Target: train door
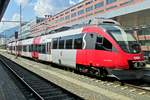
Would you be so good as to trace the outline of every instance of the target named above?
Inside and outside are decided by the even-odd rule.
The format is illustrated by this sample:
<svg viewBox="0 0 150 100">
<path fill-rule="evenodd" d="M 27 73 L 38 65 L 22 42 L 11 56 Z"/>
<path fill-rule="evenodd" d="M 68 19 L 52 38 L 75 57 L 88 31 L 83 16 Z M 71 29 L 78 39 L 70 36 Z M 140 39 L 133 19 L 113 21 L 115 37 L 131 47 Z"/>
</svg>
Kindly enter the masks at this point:
<svg viewBox="0 0 150 100">
<path fill-rule="evenodd" d="M 18 54 L 19 56 L 22 55 L 22 42 L 20 41 L 18 41 Z"/>
<path fill-rule="evenodd" d="M 63 63 L 64 59 L 63 57 L 64 55 L 64 46 L 65 40 L 60 38 L 58 44 L 58 50 L 59 48 L 58 52 L 59 56 L 58 55 L 59 59 L 58 60 L 59 64 L 63 64 L 64 62 Z"/>
<path fill-rule="evenodd" d="M 60 38 L 59 39 L 58 46 L 59 50 L 57 51 L 59 59 L 58 58 L 58 63 L 72 68 L 75 68 L 76 64 L 76 49 L 80 47 L 80 46 L 79 44 L 77 48 L 77 45 L 75 49 L 74 46 L 75 42 L 74 41 L 78 42 L 76 41 L 80 42 L 81 39 L 79 35 L 70 35 L 72 36 L 68 36 Z"/>
<path fill-rule="evenodd" d="M 10 51 L 11 49 L 11 55 L 13 52 L 12 53 L 13 49 L 13 46 L 11 42 L 10 46 L 11 45 Z"/>
<path fill-rule="evenodd" d="M 83 52 L 82 60 L 83 58 L 83 64 L 85 65 L 92 66 L 93 64 L 93 58 L 94 54 L 93 56 L 93 51 L 95 47 L 96 35 L 93 34 L 95 33 L 86 33 L 88 34 L 84 34 L 83 39 L 83 49 L 82 54 Z"/>
<path fill-rule="evenodd" d="M 46 47 L 47 51 L 46 49 L 47 53 L 47 61 L 51 61 L 50 62 L 52 61 L 51 50 L 51 42 L 48 42 L 47 45 L 47 49 Z"/>
<path fill-rule="evenodd" d="M 93 58 L 94 64 L 95 66 L 108 67 L 114 67 L 114 65 L 117 60 L 116 58 L 117 54 L 116 50 L 113 46 L 111 42 L 104 37 L 103 37 L 99 35 L 98 35 L 96 39 L 95 45 L 94 58 L 93 56 L 94 60 Z"/>
<path fill-rule="evenodd" d="M 52 56 L 52 62 L 54 63 L 58 63 L 59 59 L 58 45 L 58 38 L 54 38 L 53 40 L 52 38 L 52 48 L 51 52 Z"/>
<path fill-rule="evenodd" d="M 39 58 L 38 45 L 40 45 L 41 38 L 39 37 L 37 37 L 33 39 L 33 43 L 32 48 L 33 49 L 32 54 L 32 58 L 38 59 Z"/>
</svg>

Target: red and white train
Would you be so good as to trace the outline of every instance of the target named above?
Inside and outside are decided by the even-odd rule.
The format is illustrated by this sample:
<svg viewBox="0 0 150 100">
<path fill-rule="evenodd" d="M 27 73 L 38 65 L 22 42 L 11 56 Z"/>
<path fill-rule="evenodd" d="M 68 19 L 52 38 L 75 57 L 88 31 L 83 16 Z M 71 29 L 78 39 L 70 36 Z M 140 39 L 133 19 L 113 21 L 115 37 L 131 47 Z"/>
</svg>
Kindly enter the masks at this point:
<svg viewBox="0 0 150 100">
<path fill-rule="evenodd" d="M 53 33 L 46 35 L 28 39 L 22 40 L 20 40 L 16 42 L 10 42 L 8 45 L 8 50 L 9 52 L 14 54 L 17 52 L 19 55 L 49 62 L 61 65 L 72 68 L 78 70 L 82 72 L 93 73 L 97 75 L 104 75 L 111 76 L 115 77 L 119 79 L 136 79 L 141 78 L 143 74 L 142 73 L 141 68 L 144 68 L 144 57 L 139 44 L 131 34 L 127 33 L 122 29 L 118 23 L 112 20 L 95 18 L 94 22 L 93 20 L 90 25 L 86 25 L 78 28 L 71 29 L 64 31 Z"/>
</svg>

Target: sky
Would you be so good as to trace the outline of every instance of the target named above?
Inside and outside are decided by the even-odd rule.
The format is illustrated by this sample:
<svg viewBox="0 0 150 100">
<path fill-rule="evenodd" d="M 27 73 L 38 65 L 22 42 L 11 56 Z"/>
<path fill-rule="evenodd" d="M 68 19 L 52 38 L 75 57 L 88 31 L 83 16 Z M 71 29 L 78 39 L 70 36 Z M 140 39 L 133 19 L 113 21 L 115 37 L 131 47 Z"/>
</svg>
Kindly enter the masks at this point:
<svg viewBox="0 0 150 100">
<path fill-rule="evenodd" d="M 13 21 L 19 21 L 20 17 L 19 11 L 20 5 L 21 3 L 22 7 L 22 20 L 25 21 L 30 21 L 37 17 L 36 16 L 40 17 L 44 17 L 44 15 L 53 15 L 73 5 L 75 5 L 75 4 L 80 2 L 84 0 L 10 0 L 9 4 L 2 19 L 2 21 L 8 21 L 6 20 Z M 19 25 L 19 23 L 5 22 L 1 22 L 0 25 L 0 30 L 1 28 L 0 32 L 1 32 L 12 27 L 14 27 L 18 25 Z"/>
</svg>

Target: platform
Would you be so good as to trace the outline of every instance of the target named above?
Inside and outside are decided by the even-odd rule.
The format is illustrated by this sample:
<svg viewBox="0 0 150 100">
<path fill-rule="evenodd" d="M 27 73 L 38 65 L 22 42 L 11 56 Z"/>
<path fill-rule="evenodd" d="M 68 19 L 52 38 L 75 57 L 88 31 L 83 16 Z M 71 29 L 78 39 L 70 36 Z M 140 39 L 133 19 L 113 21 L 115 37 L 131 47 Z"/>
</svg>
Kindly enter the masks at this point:
<svg viewBox="0 0 150 100">
<path fill-rule="evenodd" d="M 114 83 L 110 83 L 95 79 L 90 78 L 85 76 L 76 74 L 72 72 L 66 71 L 56 68 L 50 66 L 50 65 L 51 64 L 47 65 L 37 62 L 33 61 L 20 57 L 19 56 L 16 60 L 15 57 L 15 56 L 2 52 L 0 52 L 0 54 L 1 54 L 12 60 L 26 68 L 32 71 L 50 81 L 62 87 L 87 100 L 150 100 L 150 95 L 146 93 L 141 95 L 141 93 L 139 93 L 143 91 L 131 91 L 134 89 L 129 87 L 127 88 L 123 88 L 125 87 Z"/>
<path fill-rule="evenodd" d="M 14 82 L 3 68 L 0 62 L 0 100 L 26 100 L 26 99 L 22 93 L 19 89 Z"/>
</svg>

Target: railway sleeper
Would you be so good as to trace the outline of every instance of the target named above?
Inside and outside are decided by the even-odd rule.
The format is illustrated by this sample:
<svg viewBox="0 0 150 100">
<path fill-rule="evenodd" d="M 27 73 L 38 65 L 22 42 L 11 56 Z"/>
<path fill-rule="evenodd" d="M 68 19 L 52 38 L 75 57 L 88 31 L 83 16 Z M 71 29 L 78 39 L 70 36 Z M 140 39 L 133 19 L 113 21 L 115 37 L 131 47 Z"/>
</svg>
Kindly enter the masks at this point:
<svg viewBox="0 0 150 100">
<path fill-rule="evenodd" d="M 26 80 L 27 83 L 35 85 L 41 85 L 50 86 L 50 85 L 44 82 L 34 81 Z"/>
<path fill-rule="evenodd" d="M 47 86 L 39 86 L 41 85 L 35 86 L 31 84 L 28 84 L 34 89 L 39 89 L 40 91 L 41 88 L 46 89 L 50 87 Z"/>
<path fill-rule="evenodd" d="M 49 95 L 43 98 L 46 100 L 46 99 L 49 100 L 64 100 L 69 98 L 68 94 L 60 94 L 62 95 L 57 95 L 49 96 Z"/>
<path fill-rule="evenodd" d="M 58 91 L 58 89 L 48 89 L 50 88 L 43 90 L 39 90 L 39 93 L 52 92 Z"/>
<path fill-rule="evenodd" d="M 38 89 L 39 93 L 48 92 L 58 91 L 59 90 L 55 88 L 49 89 L 50 88 L 43 90 L 39 90 Z"/>
<path fill-rule="evenodd" d="M 47 92 L 40 93 L 40 95 L 44 97 L 48 95 L 51 96 L 57 95 L 58 97 L 59 95 L 66 94 L 61 91 L 57 91 L 53 92 L 55 91 L 51 92 L 47 91 Z"/>
<path fill-rule="evenodd" d="M 44 91 L 48 89 L 55 90 L 57 90 L 57 88 L 45 87 L 40 87 L 42 86 L 35 88 L 36 90 L 40 91 Z"/>
</svg>

